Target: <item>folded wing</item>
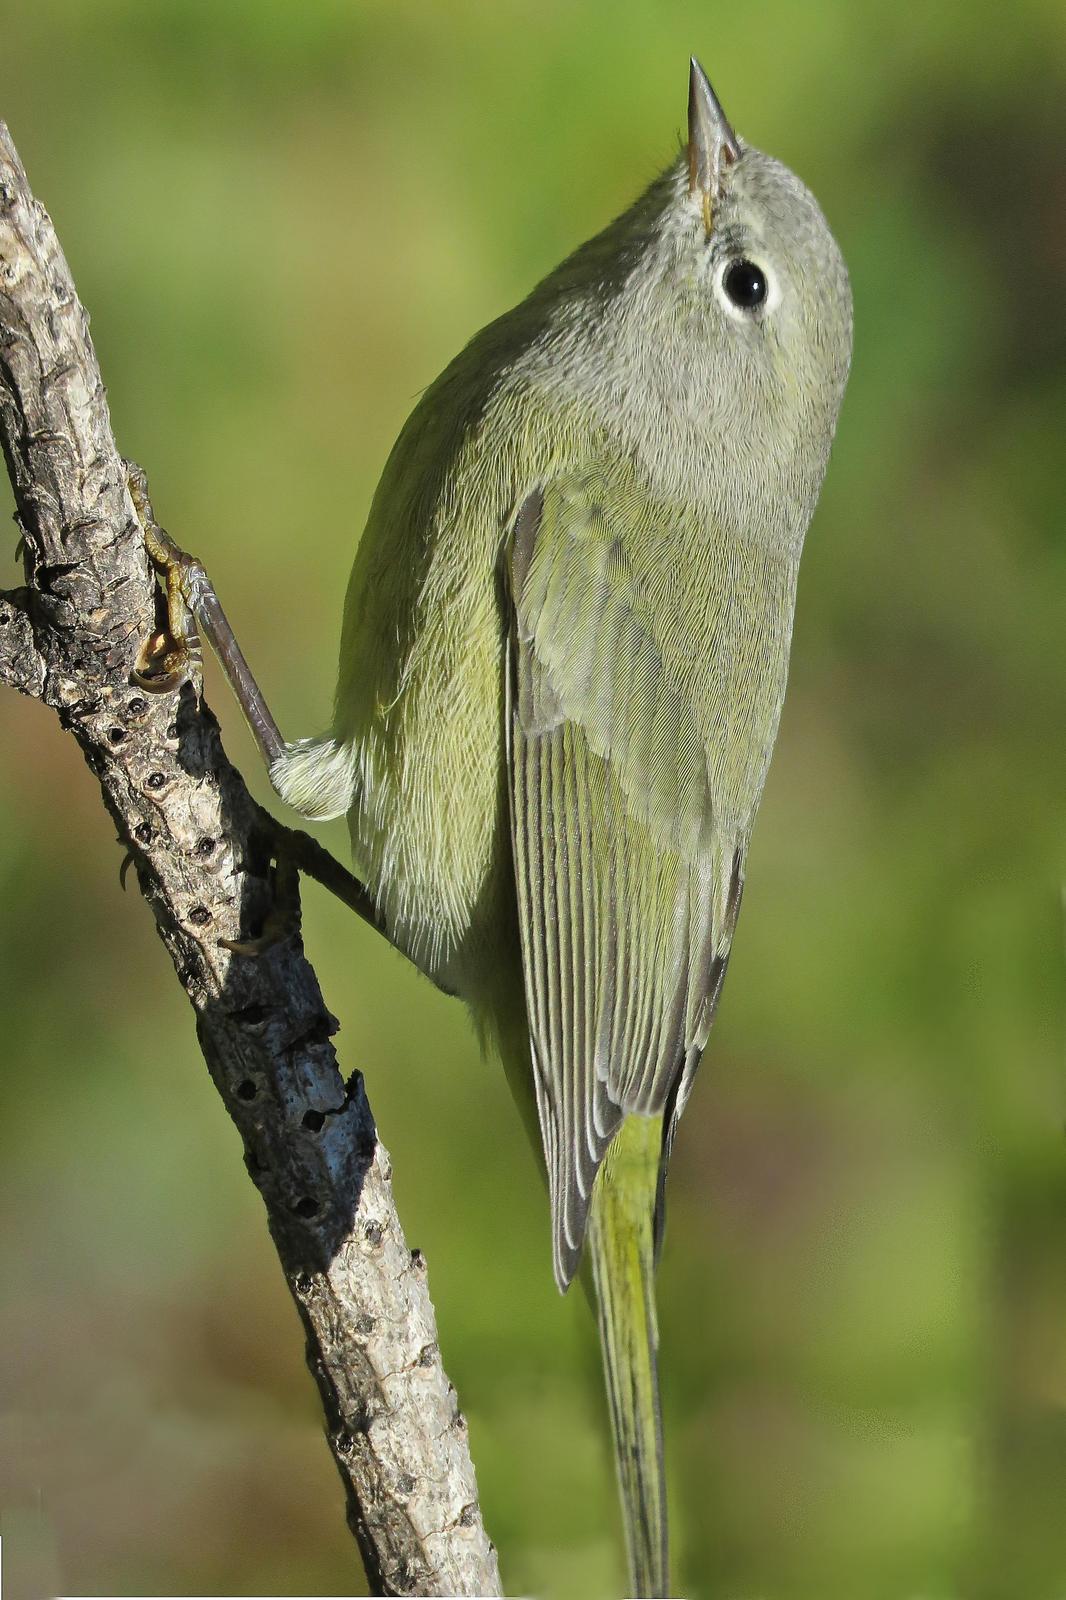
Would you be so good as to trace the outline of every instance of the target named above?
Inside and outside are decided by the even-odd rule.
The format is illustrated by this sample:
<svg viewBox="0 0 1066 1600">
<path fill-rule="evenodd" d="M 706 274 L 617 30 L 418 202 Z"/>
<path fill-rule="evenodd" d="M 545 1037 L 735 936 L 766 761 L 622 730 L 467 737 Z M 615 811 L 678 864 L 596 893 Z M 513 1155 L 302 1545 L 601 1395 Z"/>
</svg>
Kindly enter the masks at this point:
<svg viewBox="0 0 1066 1600">
<path fill-rule="evenodd" d="M 569 1282 L 580 1259 L 594 1177 L 625 1115 L 664 1116 L 664 1159 L 702 1051 L 726 960 L 740 889 L 740 857 L 735 841 L 718 836 L 713 813 L 705 732 L 711 716 L 689 704 L 677 674 L 667 671 L 660 643 L 672 620 L 630 557 L 634 540 L 660 540 L 666 562 L 677 531 L 649 499 L 613 493 L 608 479 L 593 472 L 558 478 L 528 497 L 518 515 L 509 555 L 510 617 L 507 716 L 513 842 L 534 1075 L 552 1202 L 555 1270 L 561 1288 Z"/>
</svg>

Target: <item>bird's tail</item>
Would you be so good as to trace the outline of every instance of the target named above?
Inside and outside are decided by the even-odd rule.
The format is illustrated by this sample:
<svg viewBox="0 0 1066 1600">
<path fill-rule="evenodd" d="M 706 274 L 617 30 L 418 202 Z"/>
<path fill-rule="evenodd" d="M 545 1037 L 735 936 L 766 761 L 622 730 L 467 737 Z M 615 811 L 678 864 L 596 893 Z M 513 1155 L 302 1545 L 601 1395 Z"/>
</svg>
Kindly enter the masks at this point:
<svg viewBox="0 0 1066 1600">
<path fill-rule="evenodd" d="M 668 1593 L 668 1536 L 657 1362 L 658 1335 L 654 1295 L 654 1219 L 661 1148 L 661 1118 L 630 1115 L 614 1139 L 595 1181 L 587 1242 L 591 1260 L 633 1595 L 658 1598 Z"/>
</svg>

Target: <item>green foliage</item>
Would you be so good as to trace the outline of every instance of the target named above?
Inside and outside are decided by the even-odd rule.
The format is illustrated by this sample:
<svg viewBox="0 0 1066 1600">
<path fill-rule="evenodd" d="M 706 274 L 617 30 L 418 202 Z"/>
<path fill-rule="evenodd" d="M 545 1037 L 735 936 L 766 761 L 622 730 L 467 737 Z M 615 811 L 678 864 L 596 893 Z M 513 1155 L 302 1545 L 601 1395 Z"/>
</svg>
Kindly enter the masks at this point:
<svg viewBox="0 0 1066 1600">
<path fill-rule="evenodd" d="M 687 54 L 698 50 L 740 131 L 795 166 L 821 197 L 854 273 L 857 355 L 833 464 L 805 556 L 790 690 L 719 1023 L 678 1145 L 660 1287 L 666 1422 L 679 1592 L 726 1600 L 1052 1600 L 1066 1592 L 1066 1178 L 1062 1150 L 1063 612 L 1063 10 L 1038 0 L 1014 8 L 760 3 L 742 15 L 680 3 L 502 3 L 45 0 L 5 17 L 0 107 L 56 223 L 92 320 L 122 448 L 146 464 L 162 520 L 207 562 L 286 731 L 313 732 L 327 717 L 343 586 L 377 472 L 414 397 L 465 339 L 614 212 L 669 158 L 683 123 Z M 117 887 L 119 856 L 74 745 L 35 707 L 0 696 L 0 1006 L 0 1514 L 43 1580 L 79 1593 L 354 1593 L 359 1583 L 286 1289 L 145 907 Z M 464 1016 L 312 887 L 305 922 L 348 1068 L 364 1068 L 411 1239 L 427 1251 L 448 1368 L 467 1409 L 485 1509 L 511 1591 L 587 1598 L 621 1591 L 621 1554 L 593 1334 L 579 1291 L 561 1302 L 552 1286 L 546 1201 L 501 1077 L 480 1061 Z M 232 751 L 267 796 L 240 720 L 212 680 Z"/>
</svg>

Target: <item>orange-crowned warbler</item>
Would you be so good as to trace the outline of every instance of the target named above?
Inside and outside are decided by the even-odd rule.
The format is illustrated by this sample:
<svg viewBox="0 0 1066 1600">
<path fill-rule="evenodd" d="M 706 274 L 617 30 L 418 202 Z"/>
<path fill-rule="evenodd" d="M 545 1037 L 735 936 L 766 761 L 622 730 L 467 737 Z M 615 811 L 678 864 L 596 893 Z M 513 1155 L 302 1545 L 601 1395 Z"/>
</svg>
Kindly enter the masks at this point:
<svg viewBox="0 0 1066 1600">
<path fill-rule="evenodd" d="M 736 136 L 699 65 L 691 62 L 688 147 L 630 208 L 473 339 L 423 395 L 394 445 L 373 502 L 347 591 L 333 727 L 323 736 L 286 746 L 224 628 L 201 567 L 184 591 L 226 659 L 280 796 L 311 818 L 348 814 L 355 863 L 386 936 L 440 986 L 463 997 L 538 1125 L 548 1177 L 555 1278 L 565 1291 L 586 1248 L 591 1259 L 634 1593 L 665 1595 L 668 1569 L 653 1279 L 670 1151 L 711 1026 L 737 919 L 749 842 L 784 697 L 799 558 L 827 461 L 850 362 L 852 313 L 847 271 L 817 202 L 791 171 Z"/>
</svg>

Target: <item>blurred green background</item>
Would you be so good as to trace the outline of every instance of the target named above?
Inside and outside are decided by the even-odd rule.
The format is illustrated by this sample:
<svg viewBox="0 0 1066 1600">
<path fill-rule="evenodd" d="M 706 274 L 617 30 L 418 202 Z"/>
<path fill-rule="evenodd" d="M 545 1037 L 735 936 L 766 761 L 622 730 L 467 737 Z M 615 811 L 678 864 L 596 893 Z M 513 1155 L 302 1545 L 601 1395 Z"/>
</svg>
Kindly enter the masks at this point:
<svg viewBox="0 0 1066 1600">
<path fill-rule="evenodd" d="M 1066 16 L 1060 4 L 751 4 L 301 0 L 40 0 L 7 12 L 0 42 L 0 111 L 57 226 L 92 321 L 121 448 L 147 465 L 161 519 L 208 564 L 286 732 L 314 732 L 328 717 L 342 589 L 377 474 L 413 399 L 466 339 L 623 206 L 672 155 L 684 122 L 687 54 L 699 52 L 740 132 L 792 164 L 818 192 L 852 269 L 856 306 L 856 360 L 832 466 L 804 559 L 789 699 L 750 864 L 744 914 L 711 1051 L 678 1142 L 659 1294 L 677 1593 L 723 1600 L 1058 1600 L 1066 1595 L 1066 1185 L 1062 1117 L 1066 521 L 1061 447 L 1066 428 Z M 0 1514 L 9 1584 L 85 1594 L 359 1594 L 362 1585 L 289 1299 L 231 1128 L 197 1054 L 190 1017 L 138 895 L 118 890 L 119 861 L 93 780 L 52 717 L 0 694 Z M 468 1414 L 485 1515 L 511 1592 L 590 1600 L 624 1585 L 595 1346 L 583 1303 L 554 1293 L 544 1195 L 499 1074 L 481 1062 L 464 1015 L 313 886 L 306 893 L 306 944 L 341 1023 L 342 1065 L 364 1069 L 410 1241 L 426 1250 L 447 1366 Z M 211 676 L 231 753 L 268 795 L 238 716 Z M 12 532 L 0 561 L 0 582 L 16 581 Z M 342 824 L 320 831 L 343 854 Z"/>
</svg>

